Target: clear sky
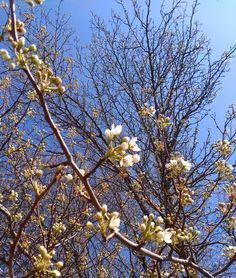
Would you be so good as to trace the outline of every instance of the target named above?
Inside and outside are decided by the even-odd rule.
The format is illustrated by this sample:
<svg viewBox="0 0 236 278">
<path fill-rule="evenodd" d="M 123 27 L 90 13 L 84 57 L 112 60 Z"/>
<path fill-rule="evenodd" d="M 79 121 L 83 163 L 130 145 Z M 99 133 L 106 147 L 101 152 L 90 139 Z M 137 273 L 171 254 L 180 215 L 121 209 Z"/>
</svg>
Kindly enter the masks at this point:
<svg viewBox="0 0 236 278">
<path fill-rule="evenodd" d="M 202 29 L 203 31 L 211 41 L 211 46 L 213 50 L 213 57 L 217 57 L 225 50 L 236 43 L 236 18 L 235 14 L 236 10 L 236 0 L 200 0 L 200 4 L 198 7 L 198 11 L 197 18 L 202 25 Z M 71 25 L 76 31 L 82 42 L 88 42 L 90 36 L 89 23 L 92 12 L 107 20 L 110 16 L 111 9 L 117 9 L 118 6 L 115 0 L 63 0 L 63 11 L 71 15 Z M 227 74 L 223 81 L 222 88 L 213 106 L 213 110 L 216 111 L 220 118 L 223 116 L 227 108 L 230 103 L 236 102 L 236 57 L 231 63 L 231 71 Z M 44 2 L 51 7 L 60 0 L 47 0 Z M 157 5 L 162 1 L 158 0 L 152 0 Z M 125 4 L 129 5 L 130 0 L 125 0 Z M 187 0 L 190 4 L 193 0 Z M 173 0 L 167 0 L 167 2 L 171 2 Z"/>
</svg>

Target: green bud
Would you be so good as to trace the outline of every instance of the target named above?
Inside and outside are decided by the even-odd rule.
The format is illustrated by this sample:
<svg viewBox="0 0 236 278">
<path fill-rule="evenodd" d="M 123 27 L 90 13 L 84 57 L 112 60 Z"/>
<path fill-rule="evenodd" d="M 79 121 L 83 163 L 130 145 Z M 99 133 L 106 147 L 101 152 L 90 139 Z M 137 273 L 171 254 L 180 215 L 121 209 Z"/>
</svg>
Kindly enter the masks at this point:
<svg viewBox="0 0 236 278">
<path fill-rule="evenodd" d="M 34 44 L 33 44 L 29 46 L 29 51 L 36 51 L 37 49 L 36 45 Z"/>
</svg>

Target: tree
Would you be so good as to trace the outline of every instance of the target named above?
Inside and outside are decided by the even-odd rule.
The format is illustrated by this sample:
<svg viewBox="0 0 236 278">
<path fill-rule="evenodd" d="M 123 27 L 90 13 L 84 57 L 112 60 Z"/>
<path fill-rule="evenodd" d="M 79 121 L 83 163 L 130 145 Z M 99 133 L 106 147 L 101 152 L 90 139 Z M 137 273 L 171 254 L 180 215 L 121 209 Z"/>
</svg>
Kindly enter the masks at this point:
<svg viewBox="0 0 236 278">
<path fill-rule="evenodd" d="M 215 97 L 222 77 L 227 70 L 227 64 L 235 50 L 235 46 L 216 61 L 211 61 L 211 50 L 195 19 L 198 2 L 194 0 L 189 17 L 182 1 L 174 1 L 168 12 L 163 4 L 158 22 L 151 19 L 151 1 L 147 0 L 141 7 L 133 0 L 133 15 L 127 12 L 123 1 L 119 1 L 124 14 L 114 13 L 109 27 L 99 18 L 95 16 L 92 23 L 93 36 L 90 46 L 85 49 L 78 48 L 73 58 L 71 31 L 66 25 L 67 19 L 58 12 L 56 22 L 52 22 L 47 12 L 37 13 L 25 11 L 26 7 L 22 6 L 21 19 L 16 18 L 15 3 L 11 0 L 3 5 L 6 11 L 6 23 L 2 32 L 1 64 L 1 126 L 0 130 L 1 154 L 1 199 L 0 208 L 1 222 L 0 231 L 1 243 L 0 260 L 2 277 L 129 277 L 215 277 L 220 276 L 229 277 L 235 270 L 236 249 L 235 240 L 235 216 L 236 194 L 235 171 L 231 163 L 235 150 L 235 107 L 231 105 L 222 128 L 215 122 L 215 128 L 221 139 L 213 143 L 210 134 L 199 144 L 201 123 L 209 114 L 209 105 Z M 40 0 L 26 1 L 29 5 L 42 4 Z M 79 72 L 80 80 L 75 79 Z"/>
</svg>

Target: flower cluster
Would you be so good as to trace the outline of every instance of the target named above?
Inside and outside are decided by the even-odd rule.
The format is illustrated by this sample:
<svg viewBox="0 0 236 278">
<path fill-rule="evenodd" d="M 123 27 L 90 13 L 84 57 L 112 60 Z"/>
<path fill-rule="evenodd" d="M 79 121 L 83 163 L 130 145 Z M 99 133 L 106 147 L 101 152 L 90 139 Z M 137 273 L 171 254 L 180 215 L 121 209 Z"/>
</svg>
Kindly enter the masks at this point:
<svg viewBox="0 0 236 278">
<path fill-rule="evenodd" d="M 158 126 L 161 130 L 165 130 L 167 128 L 171 125 L 170 119 L 169 117 L 165 117 L 163 114 L 159 114 L 158 119 L 156 121 Z"/>
<path fill-rule="evenodd" d="M 182 159 L 184 158 L 178 154 L 174 156 L 172 157 L 174 158 L 170 159 L 169 163 L 166 164 L 166 168 L 168 172 L 168 176 L 171 178 L 177 177 L 181 174 L 187 172 L 191 169 L 192 166 L 190 162 L 186 160 Z"/>
<path fill-rule="evenodd" d="M 55 251 L 48 252 L 46 248 L 44 246 L 40 246 L 39 248 L 39 252 L 40 254 L 36 257 L 34 257 L 34 264 L 38 272 L 46 274 L 46 273 L 50 275 L 52 277 L 60 277 L 61 275 L 60 271 L 58 269 L 60 269 L 63 265 L 64 264 L 60 261 L 59 261 L 56 263 L 55 264 L 51 261 L 54 255 L 55 255 Z M 57 269 L 56 269 L 52 270 L 51 267 L 52 267 L 55 266 Z"/>
<path fill-rule="evenodd" d="M 148 107 L 146 103 L 139 111 L 139 114 L 143 117 L 150 117 L 154 115 L 155 115 L 156 111 L 156 109 L 152 106 Z"/>
<path fill-rule="evenodd" d="M 224 253 L 230 260 L 236 253 L 236 246 L 229 246 L 224 249 Z"/>
<path fill-rule="evenodd" d="M 36 72 L 36 76 L 38 85 L 43 92 L 56 92 L 63 93 L 65 92 L 65 88 L 62 84 L 61 78 L 53 75 L 52 69 L 46 64 L 34 53 L 37 49 L 36 45 L 32 44 L 26 48 L 25 44 L 26 40 L 22 35 L 17 42 L 9 35 L 8 38 L 12 44 L 13 50 L 15 54 L 15 58 L 13 60 L 6 49 L 0 49 L 0 54 L 4 62 L 9 62 L 8 67 L 11 70 L 15 69 L 17 65 L 23 68 L 27 66 L 34 66 Z M 20 34 L 24 34 L 27 32 L 24 28 L 24 23 L 17 19 L 16 24 L 17 30 Z M 44 0 L 33 0 L 28 1 L 28 3 L 37 4 L 42 4 Z M 5 28 L 6 32 L 11 32 L 11 22 L 9 21 Z M 31 94 L 31 100 L 33 97 L 31 92 Z"/>
<path fill-rule="evenodd" d="M 103 205 L 101 211 L 97 212 L 96 217 L 97 220 L 99 224 L 98 225 L 98 230 L 102 235 L 102 236 L 106 238 L 107 234 L 107 230 L 110 229 L 116 232 L 119 231 L 120 222 L 119 213 L 117 212 L 108 213 L 107 209 L 107 205 Z M 93 223 L 89 221 L 86 225 L 88 229 L 94 229 L 94 227 Z"/>
<path fill-rule="evenodd" d="M 216 148 L 223 157 L 225 157 L 230 154 L 233 150 L 232 146 L 231 146 L 229 141 L 227 140 L 222 140 L 224 141 L 219 140 L 218 141 L 215 145 Z"/>
<path fill-rule="evenodd" d="M 53 231 L 57 234 L 59 234 L 66 230 L 66 226 L 61 222 L 56 222 L 58 223 L 54 223 L 52 229 L 53 227 Z"/>
<path fill-rule="evenodd" d="M 25 34 L 26 32 L 25 26 L 24 22 L 21 21 L 17 19 L 16 22 L 16 29 L 18 33 Z M 12 22 L 10 18 L 7 24 L 6 23 L 5 29 L 7 32 L 11 32 L 12 28 Z"/>
<path fill-rule="evenodd" d="M 47 66 L 49 65 L 46 65 L 39 59 L 37 55 L 32 55 L 30 58 L 32 63 L 36 65 L 38 67 L 38 71 L 36 72 L 36 76 L 39 84 L 42 91 L 47 93 L 54 92 L 63 93 L 65 92 L 65 88 L 66 87 L 62 86 L 62 81 L 60 77 L 56 76 L 53 75 L 53 73 L 52 69 Z"/>
<path fill-rule="evenodd" d="M 236 183 L 231 183 L 233 184 L 228 184 L 225 188 L 225 190 L 229 197 L 231 201 L 233 206 L 236 206 Z M 221 201 L 218 205 L 220 210 L 224 213 L 227 211 L 227 204 L 226 204 L 222 202 Z"/>
<path fill-rule="evenodd" d="M 233 178 L 232 172 L 233 170 L 233 166 L 229 164 L 226 160 L 220 160 L 215 163 L 215 164 L 217 168 L 217 170 L 221 175 L 222 178 L 232 180 Z"/>
<path fill-rule="evenodd" d="M 169 229 L 164 229 L 160 226 L 163 222 L 163 221 L 162 217 L 158 217 L 155 222 L 153 213 L 148 216 L 144 216 L 143 221 L 143 223 L 139 225 L 139 227 L 142 233 L 142 239 L 144 242 L 148 240 L 153 240 L 159 244 L 166 243 L 170 244 L 172 241 L 171 236 L 172 238 L 172 231 Z"/>
<path fill-rule="evenodd" d="M 194 195 L 194 191 L 189 189 L 188 186 L 187 182 L 185 178 L 180 177 L 178 180 L 178 182 L 176 184 L 176 189 L 180 203 L 183 206 L 190 204 L 194 202 L 192 198 L 192 195 Z"/>
<path fill-rule="evenodd" d="M 161 152 L 165 150 L 165 147 L 164 142 L 157 139 L 157 140 L 154 141 L 155 146 L 155 150 L 158 152 Z"/>
<path fill-rule="evenodd" d="M 192 227 L 190 227 L 183 230 L 179 229 L 175 230 L 172 231 L 172 243 L 174 246 L 179 244 L 185 241 L 189 241 L 194 239 L 195 238 L 199 236 L 200 232 L 196 230 Z"/>
<path fill-rule="evenodd" d="M 18 199 L 18 193 L 16 191 L 12 190 L 11 191 L 9 196 L 9 200 L 16 202 Z"/>
<path fill-rule="evenodd" d="M 127 167 L 132 166 L 140 161 L 140 156 L 137 154 L 128 154 L 125 152 L 130 151 L 136 152 L 140 151 L 140 149 L 137 144 L 137 138 L 135 137 L 131 138 L 127 137 L 124 137 L 121 142 L 121 144 L 116 147 L 113 147 L 114 140 L 118 138 L 120 135 L 122 131 L 122 127 L 121 125 L 117 125 L 117 126 L 112 125 L 111 129 L 106 129 L 105 133 L 106 139 L 109 145 L 109 149 L 106 155 L 106 157 L 112 160 L 116 160 L 119 161 L 121 167 Z"/>
</svg>

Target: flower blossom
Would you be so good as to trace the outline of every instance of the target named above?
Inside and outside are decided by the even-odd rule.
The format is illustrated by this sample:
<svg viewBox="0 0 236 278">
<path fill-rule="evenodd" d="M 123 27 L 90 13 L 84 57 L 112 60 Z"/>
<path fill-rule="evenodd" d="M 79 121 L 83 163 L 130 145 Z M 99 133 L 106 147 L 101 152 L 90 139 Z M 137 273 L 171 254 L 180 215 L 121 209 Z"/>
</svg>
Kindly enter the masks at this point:
<svg viewBox="0 0 236 278">
<path fill-rule="evenodd" d="M 109 228 L 115 231 L 115 232 L 119 231 L 120 222 L 119 213 L 117 212 L 113 212 L 112 211 L 111 216 L 109 220 Z"/>
<path fill-rule="evenodd" d="M 185 160 L 180 156 L 177 156 L 172 159 L 170 159 L 170 162 L 166 164 L 166 169 L 168 170 L 169 174 L 170 177 L 174 177 L 178 176 L 182 173 L 187 172 L 191 169 L 192 165 L 189 161 Z"/>
<path fill-rule="evenodd" d="M 110 141 L 115 137 L 117 137 L 121 134 L 122 130 L 122 126 L 120 125 L 114 126 L 116 125 L 112 124 L 111 129 L 106 129 L 105 134 L 107 140 Z"/>
<path fill-rule="evenodd" d="M 171 236 L 172 238 L 172 232 L 167 229 L 166 230 L 160 231 L 156 234 L 155 241 L 156 239 L 157 243 L 162 243 L 164 242 L 169 244 L 172 243 Z"/>
<path fill-rule="evenodd" d="M 138 163 L 140 160 L 140 156 L 138 154 L 134 154 L 134 155 L 129 154 L 127 155 L 122 157 L 120 161 L 120 166 L 122 167 L 126 167 L 133 166 L 133 164 Z"/>
</svg>

